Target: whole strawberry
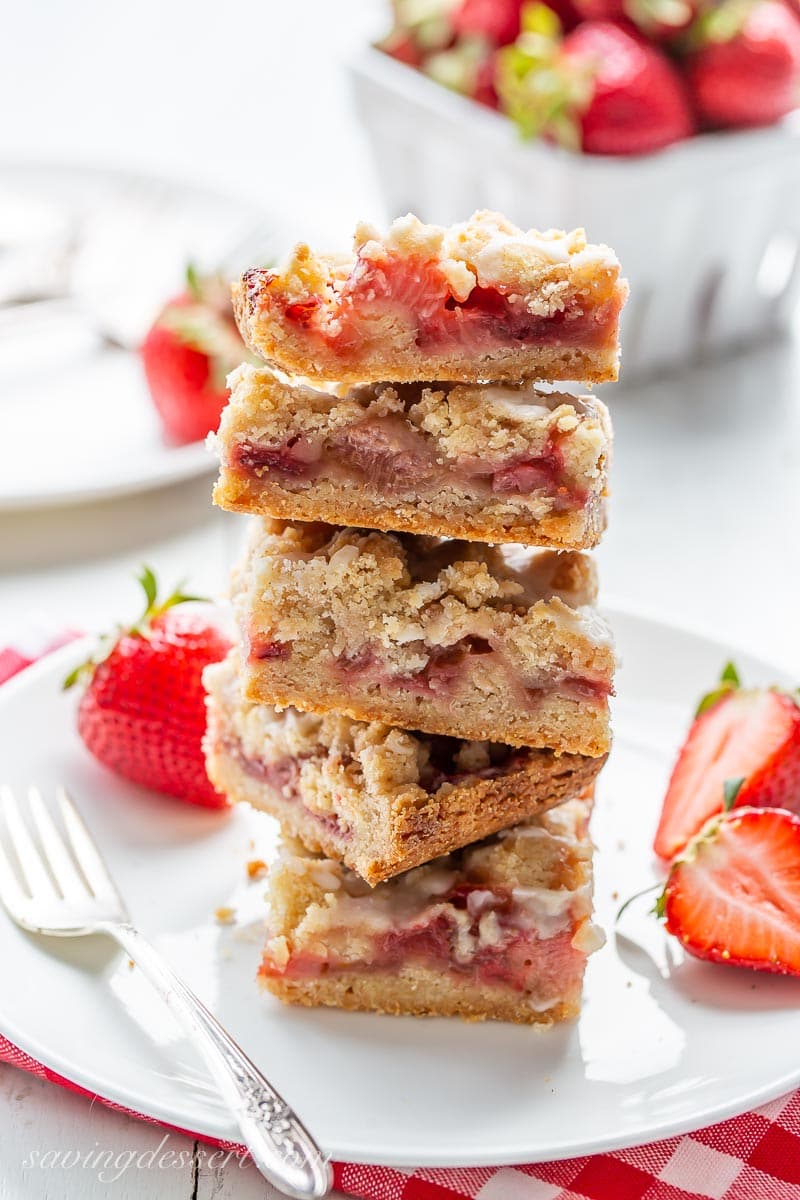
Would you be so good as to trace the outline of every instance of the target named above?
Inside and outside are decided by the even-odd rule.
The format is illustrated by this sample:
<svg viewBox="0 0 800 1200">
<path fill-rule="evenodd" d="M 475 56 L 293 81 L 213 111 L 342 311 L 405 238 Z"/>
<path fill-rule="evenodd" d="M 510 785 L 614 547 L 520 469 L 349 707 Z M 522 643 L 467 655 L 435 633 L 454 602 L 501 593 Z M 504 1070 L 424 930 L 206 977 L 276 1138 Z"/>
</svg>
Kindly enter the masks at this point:
<svg viewBox="0 0 800 1200">
<path fill-rule="evenodd" d="M 520 17 L 523 0 L 462 0 L 451 12 L 450 18 L 454 30 L 459 37 L 482 37 L 496 46 L 502 46 L 514 41 L 520 31 Z"/>
<path fill-rule="evenodd" d="M 67 688 L 83 677 L 89 678 L 78 709 L 78 731 L 87 748 L 101 763 L 129 780 L 196 805 L 218 808 L 227 806 L 227 798 L 214 789 L 208 779 L 201 745 L 206 723 L 205 695 L 201 675 L 205 665 L 222 660 L 230 648 L 230 641 L 202 610 L 182 607 L 185 601 L 197 599 L 177 591 L 159 603 L 155 576 L 145 567 L 139 578 L 146 595 L 146 609 L 141 619 L 128 629 L 121 628 L 105 642 L 106 654 L 77 668 L 64 683 Z"/>
<path fill-rule="evenodd" d="M 523 33 L 514 45 L 499 51 L 496 85 L 502 108 L 515 120 L 524 136 L 544 136 L 575 150 L 598 154 L 631 155 L 654 151 L 689 136 L 695 128 L 684 82 L 671 61 L 631 26 L 603 20 L 582 22 L 562 39 L 556 16 L 544 6 L 522 9 Z"/>
<path fill-rule="evenodd" d="M 764 125 L 776 122 L 800 103 L 800 23 L 786 5 L 777 0 L 761 0 L 745 10 L 730 1 L 702 17 L 692 31 L 692 42 L 700 45 L 686 60 L 687 79 L 696 112 L 704 125 L 715 127 Z"/>
<path fill-rule="evenodd" d="M 252 361 L 236 329 L 228 287 L 219 278 L 200 278 L 193 269 L 188 268 L 186 290 L 166 304 L 145 338 L 140 351 L 149 390 L 168 437 L 179 443 L 201 440 L 217 429 L 222 411 L 229 397 L 226 381 L 227 375 L 244 360 Z"/>
<path fill-rule="evenodd" d="M 579 115 L 581 149 L 588 153 L 626 155 L 655 151 L 691 135 L 694 131 L 694 123 L 683 80 L 670 60 L 658 49 L 632 30 L 609 21 L 585 21 L 564 38 L 563 53 L 568 60 L 595 66 L 591 99 Z"/>
<path fill-rule="evenodd" d="M 495 54 L 488 42 L 480 39 L 468 39 L 458 43 L 452 48 L 430 55 L 423 66 L 423 72 L 446 87 L 496 110 L 498 102 L 494 86 Z"/>
<path fill-rule="evenodd" d="M 377 44 L 386 53 L 411 66 L 421 66 L 429 55 L 451 46 L 456 38 L 451 19 L 453 0 L 424 0 L 423 4 L 417 0 L 392 0 L 393 26 L 388 35 Z"/>
</svg>

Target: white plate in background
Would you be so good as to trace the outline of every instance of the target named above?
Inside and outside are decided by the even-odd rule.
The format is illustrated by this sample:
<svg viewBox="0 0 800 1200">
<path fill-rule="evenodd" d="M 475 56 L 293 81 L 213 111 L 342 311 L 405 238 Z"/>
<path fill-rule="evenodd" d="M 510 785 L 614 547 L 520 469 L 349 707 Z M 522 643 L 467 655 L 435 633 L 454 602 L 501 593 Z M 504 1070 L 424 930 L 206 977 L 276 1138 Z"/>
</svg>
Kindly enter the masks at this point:
<svg viewBox="0 0 800 1200">
<path fill-rule="evenodd" d="M 287 235 L 256 206 L 197 187 L 128 172 L 42 166 L 0 167 L 0 413 L 4 449 L 0 483 L 0 512 L 96 500 L 157 487 L 214 471 L 216 462 L 201 442 L 177 447 L 165 439 L 135 350 L 164 301 L 181 289 L 185 266 L 190 260 L 210 270 L 253 233 L 259 259 L 278 255 L 287 245 Z M 9 309 L 7 301 L 24 294 L 28 286 L 36 303 Z M 102 337 L 105 329 L 130 349 L 118 349 Z"/>
</svg>

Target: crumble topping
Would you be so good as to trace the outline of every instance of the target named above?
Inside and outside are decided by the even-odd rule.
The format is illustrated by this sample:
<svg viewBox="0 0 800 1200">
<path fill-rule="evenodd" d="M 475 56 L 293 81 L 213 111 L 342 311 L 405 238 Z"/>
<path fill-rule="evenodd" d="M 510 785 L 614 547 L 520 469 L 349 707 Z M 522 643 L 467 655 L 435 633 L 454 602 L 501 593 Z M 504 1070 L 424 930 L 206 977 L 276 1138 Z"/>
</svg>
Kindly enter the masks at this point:
<svg viewBox="0 0 800 1200">
<path fill-rule="evenodd" d="M 323 635 L 333 655 L 359 652 L 371 642 L 396 653 L 398 671 L 418 671 L 426 665 L 431 647 L 448 647 L 473 636 L 493 643 L 502 636 L 506 651 L 530 662 L 544 662 L 565 652 L 560 643 L 569 640 L 576 665 L 590 653 L 599 656 L 597 667 L 610 673 L 613 668 L 610 631 L 591 605 L 597 592 L 594 562 L 582 554 L 488 547 L 481 544 L 268 520 L 254 530 L 247 590 L 235 597 L 242 620 L 270 623 L 278 617 L 281 642 Z"/>
<path fill-rule="evenodd" d="M 522 230 L 499 214 L 484 210 L 449 228 L 424 223 L 411 213 L 396 219 L 384 235 L 367 223 L 358 224 L 353 243 L 357 261 L 380 265 L 391 255 L 435 261 L 458 303 L 465 303 L 475 286 L 499 289 L 535 316 L 549 317 L 565 309 L 568 296 L 581 287 L 611 292 L 619 271 L 619 262 L 609 246 L 588 244 L 584 230 Z M 283 274 L 287 297 L 292 301 L 302 294 L 315 294 L 330 304 L 346 279 L 345 260 L 331 256 L 314 257 L 306 244 L 295 247 Z"/>
</svg>

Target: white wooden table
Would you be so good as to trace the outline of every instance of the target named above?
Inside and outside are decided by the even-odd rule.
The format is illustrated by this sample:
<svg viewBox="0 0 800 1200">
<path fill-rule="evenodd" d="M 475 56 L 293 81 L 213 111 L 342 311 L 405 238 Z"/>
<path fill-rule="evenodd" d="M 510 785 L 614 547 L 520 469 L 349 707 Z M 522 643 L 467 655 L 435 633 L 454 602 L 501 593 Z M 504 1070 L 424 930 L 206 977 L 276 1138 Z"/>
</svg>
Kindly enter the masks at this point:
<svg viewBox="0 0 800 1200">
<path fill-rule="evenodd" d="M 333 6 L 326 0 L 307 0 L 301 5 L 230 0 L 220 7 L 146 0 L 124 13 L 97 0 L 76 0 L 71 6 L 16 6 L 12 18 L 15 35 L 0 41 L 0 106 L 15 117 L 0 128 L 0 156 L 112 163 L 165 171 L 229 187 L 262 200 L 280 190 L 297 219 L 344 236 L 357 216 L 380 217 L 380 205 L 359 132 L 350 118 L 339 64 L 384 21 L 382 8 L 363 0 Z M 599 554 L 605 600 L 708 631 L 800 672 L 800 388 L 800 342 L 773 347 L 640 388 L 606 389 L 617 433 L 611 527 Z M 84 628 L 104 627 L 137 604 L 130 575 L 145 560 L 167 580 L 187 575 L 195 589 L 220 593 L 241 533 L 241 521 L 211 510 L 207 480 L 145 496 L 91 507 L 0 517 L 0 618 L 7 630 L 35 616 Z M 174 1134 L 162 1149 L 185 1153 L 182 1167 L 130 1166 L 122 1171 L 32 1166 L 32 1152 L 112 1152 L 119 1163 L 160 1147 L 165 1132 L 87 1102 L 7 1067 L 0 1067 L 0 1200 L 93 1200 L 111 1195 L 121 1200 L 186 1200 L 270 1195 L 270 1190 L 250 1168 L 208 1164 L 208 1149 Z M 31 78 L 50 80 L 49 89 L 29 86 Z"/>
</svg>

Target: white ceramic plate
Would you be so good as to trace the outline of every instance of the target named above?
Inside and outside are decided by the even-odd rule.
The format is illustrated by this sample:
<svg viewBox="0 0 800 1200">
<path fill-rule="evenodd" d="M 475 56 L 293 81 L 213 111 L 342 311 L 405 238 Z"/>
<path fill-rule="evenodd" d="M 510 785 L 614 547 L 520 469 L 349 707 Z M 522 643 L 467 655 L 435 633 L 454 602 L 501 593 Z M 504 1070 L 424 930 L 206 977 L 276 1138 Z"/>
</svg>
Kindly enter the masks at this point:
<svg viewBox="0 0 800 1200">
<path fill-rule="evenodd" d="M 0 511 L 84 502 L 153 488 L 214 471 L 216 462 L 201 442 L 182 446 L 169 445 L 149 396 L 137 352 L 109 346 L 102 338 L 103 326 L 126 345 L 137 347 L 162 303 L 179 289 L 186 262 L 193 261 L 209 270 L 264 221 L 264 254 L 278 253 L 285 239 L 275 225 L 274 236 L 262 210 L 207 190 L 131 173 L 41 166 L 0 168 L 0 223 L 5 231 L 0 246 L 0 412 L 6 445 L 15 449 L 5 455 L 0 480 Z M 57 298 L 10 311 L 3 303 L 25 285 Z M 58 298 L 66 287 L 73 298 Z"/>
<path fill-rule="evenodd" d="M 126 785 L 92 762 L 74 732 L 74 698 L 59 691 L 59 682 L 81 650 L 71 646 L 0 689 L 0 762 L 3 777 L 19 788 L 34 780 L 47 790 L 64 781 L 82 807 L 138 922 L 282 1091 L 335 1159 L 410 1166 L 498 1164 L 551 1159 L 628 1146 L 710 1123 L 768 1100 L 800 1082 L 796 1043 L 800 982 L 685 960 L 641 903 L 622 919 L 625 936 L 613 932 L 618 902 L 656 878 L 649 847 L 668 769 L 697 695 L 714 679 L 731 648 L 642 618 L 611 613 L 624 665 L 619 674 L 615 748 L 600 785 L 594 827 L 597 852 L 597 911 L 610 937 L 587 971 L 584 1012 L 578 1023 L 542 1033 L 523 1027 L 291 1009 L 258 992 L 254 983 L 261 945 L 261 886 L 245 882 L 247 860 L 271 855 L 275 829 L 269 818 L 241 810 L 228 817 L 193 810 Z M 0 913 L 0 1031 L 48 1066 L 104 1097 L 186 1129 L 225 1139 L 237 1136 L 201 1064 L 137 970 L 103 941 L 49 942 L 24 934 Z M 783 683 L 780 672 L 743 654 L 736 656 L 747 680 Z M 212 915 L 221 904 L 235 907 L 240 917 L 235 927 L 221 927 Z"/>
</svg>

